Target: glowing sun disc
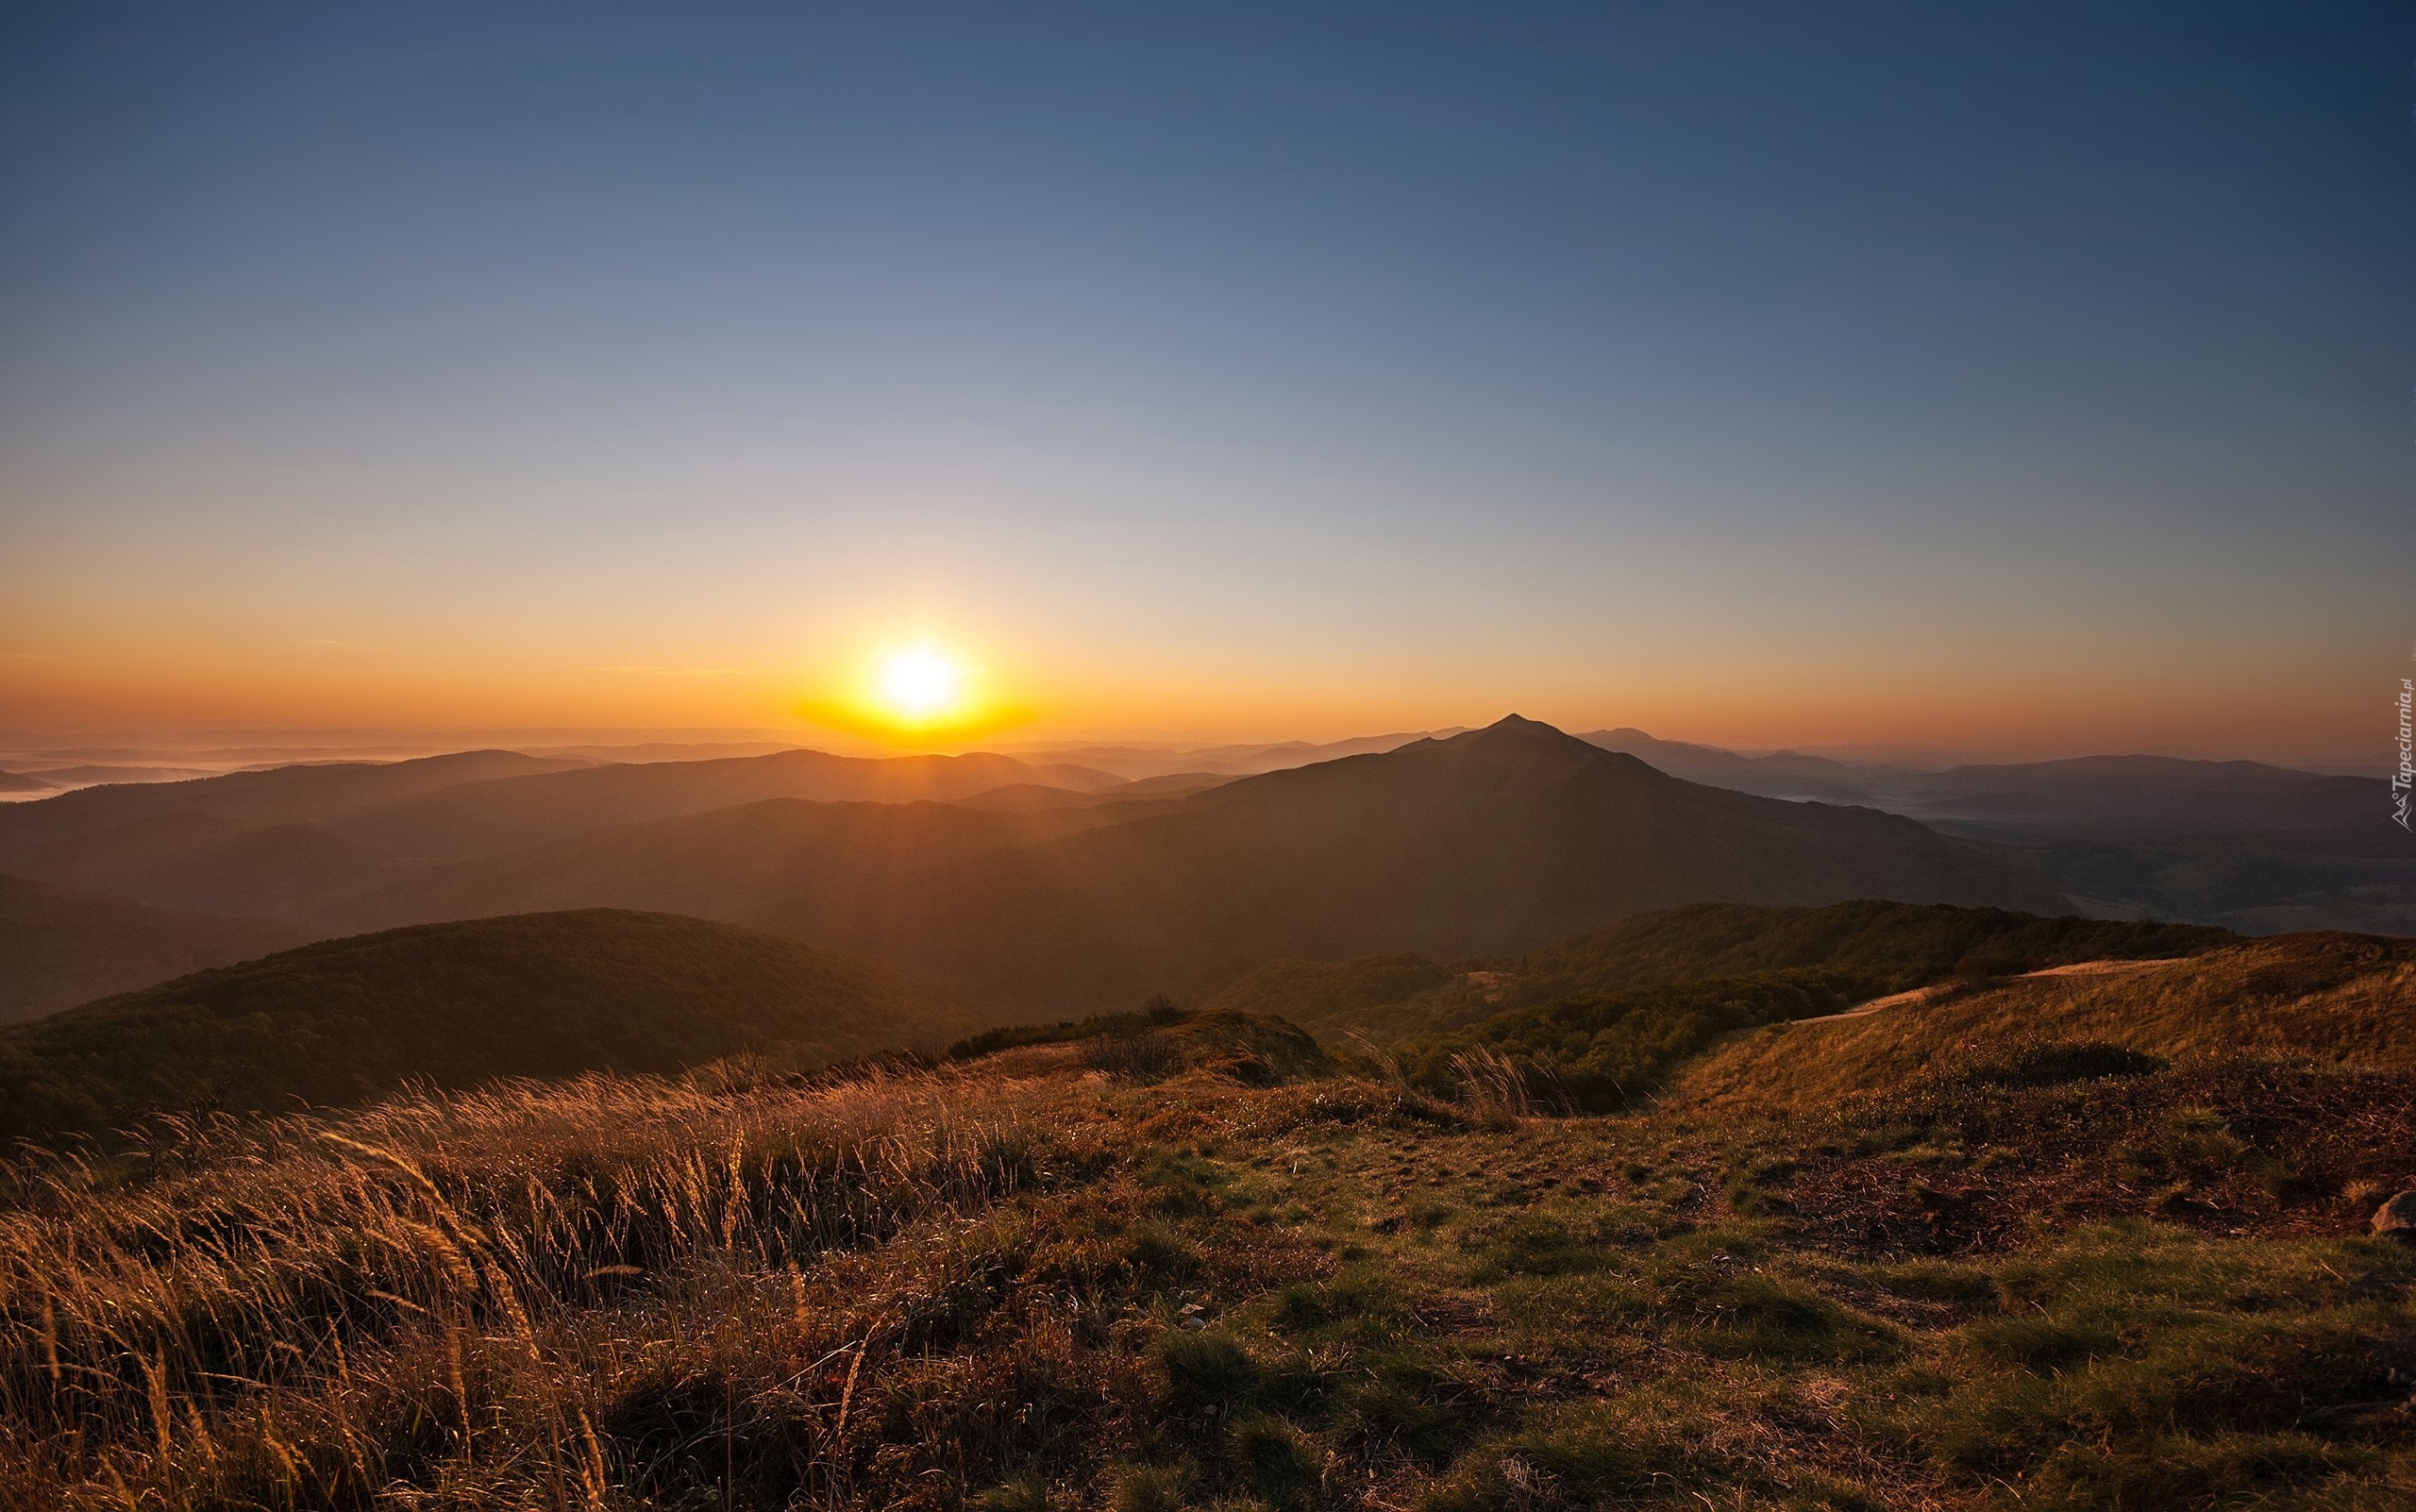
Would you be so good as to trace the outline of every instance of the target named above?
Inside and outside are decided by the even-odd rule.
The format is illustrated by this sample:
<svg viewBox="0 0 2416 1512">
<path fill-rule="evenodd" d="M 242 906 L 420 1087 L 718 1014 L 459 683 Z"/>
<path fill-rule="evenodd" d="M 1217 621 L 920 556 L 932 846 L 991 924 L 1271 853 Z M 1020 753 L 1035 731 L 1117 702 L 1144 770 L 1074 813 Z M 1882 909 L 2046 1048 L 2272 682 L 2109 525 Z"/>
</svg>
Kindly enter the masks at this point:
<svg viewBox="0 0 2416 1512">
<path fill-rule="evenodd" d="M 911 723 L 925 723 L 946 718 L 962 711 L 965 702 L 965 685 L 969 669 L 947 652 L 933 646 L 918 646 L 895 650 L 881 661 L 875 679 L 876 700 L 894 717 Z"/>
</svg>

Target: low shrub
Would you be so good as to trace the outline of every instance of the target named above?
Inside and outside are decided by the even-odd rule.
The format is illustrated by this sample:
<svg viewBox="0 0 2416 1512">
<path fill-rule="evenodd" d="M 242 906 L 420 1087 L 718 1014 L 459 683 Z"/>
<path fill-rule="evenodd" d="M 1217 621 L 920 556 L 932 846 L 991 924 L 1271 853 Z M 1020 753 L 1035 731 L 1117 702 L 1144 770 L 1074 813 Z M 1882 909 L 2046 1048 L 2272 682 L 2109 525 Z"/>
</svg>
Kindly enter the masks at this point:
<svg viewBox="0 0 2416 1512">
<path fill-rule="evenodd" d="M 2054 1041 L 2024 1046 L 2005 1054 L 1968 1064 L 1955 1072 L 1953 1079 L 1973 1086 L 2040 1087 L 2105 1078 L 2143 1076 L 2166 1069 L 2171 1063 L 2164 1058 L 2104 1041 Z"/>
</svg>

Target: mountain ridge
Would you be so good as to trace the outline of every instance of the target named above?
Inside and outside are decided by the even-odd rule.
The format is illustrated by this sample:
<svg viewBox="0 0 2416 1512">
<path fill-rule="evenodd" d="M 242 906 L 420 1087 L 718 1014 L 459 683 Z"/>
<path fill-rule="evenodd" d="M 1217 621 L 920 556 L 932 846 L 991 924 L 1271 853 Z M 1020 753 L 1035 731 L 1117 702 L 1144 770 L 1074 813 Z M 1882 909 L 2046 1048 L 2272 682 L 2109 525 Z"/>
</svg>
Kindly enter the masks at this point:
<svg viewBox="0 0 2416 1512">
<path fill-rule="evenodd" d="M 1981 848 L 1875 811 L 1784 802 L 1695 785 L 1515 715 L 1481 731 L 1241 779 L 1134 814 L 1116 803 L 1006 816 L 945 805 L 914 815 L 801 808 L 690 815 L 457 865 L 355 899 L 319 916 L 356 929 L 437 916 L 612 903 L 696 913 L 928 969 L 983 998 L 1034 1011 L 1120 1006 L 1156 990 L 1201 993 L 1267 959 L 1411 948 L 1451 956 L 1517 949 L 1644 908 L 1717 899 L 1787 904 L 1881 895 L 2066 911 L 2063 897 Z"/>
<path fill-rule="evenodd" d="M 41 1016 L 111 993 L 130 990 L 191 971 L 226 965 L 307 942 L 312 932 L 283 921 L 208 912 L 160 908 L 109 895 L 85 892 L 0 874 L 0 1025 Z"/>
<path fill-rule="evenodd" d="M 503 1076 L 561 1079 L 593 1071 L 669 1074 L 740 1051 L 770 1052 L 818 1065 L 921 1043 L 931 1049 L 981 1024 L 975 1015 L 911 989 L 889 968 L 725 923 L 629 910 L 593 909 L 421 925 L 320 942 L 185 976 L 0 1030 L 0 1135 L 102 1134 L 150 1114 L 288 1112 L 299 1101 L 331 1106 L 371 1100 L 411 1082 L 456 1089 Z"/>
</svg>

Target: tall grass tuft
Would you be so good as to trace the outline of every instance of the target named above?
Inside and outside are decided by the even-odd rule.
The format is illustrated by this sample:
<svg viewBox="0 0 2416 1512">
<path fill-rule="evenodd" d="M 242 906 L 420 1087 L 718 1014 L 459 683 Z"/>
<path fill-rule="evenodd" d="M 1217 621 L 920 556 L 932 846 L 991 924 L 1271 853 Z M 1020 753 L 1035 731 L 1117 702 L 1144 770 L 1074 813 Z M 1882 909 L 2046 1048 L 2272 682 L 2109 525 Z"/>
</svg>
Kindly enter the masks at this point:
<svg viewBox="0 0 2416 1512">
<path fill-rule="evenodd" d="M 1505 1129 L 1535 1114 L 1533 1102 L 1522 1069 L 1507 1056 L 1485 1047 L 1476 1047 L 1452 1054 L 1448 1065 L 1458 1084 L 1460 1100 L 1478 1124 Z"/>
<path fill-rule="evenodd" d="M 479 1499 L 596 1505 L 631 1472 L 629 1445 L 695 1456 L 696 1445 L 603 1434 L 655 1385 L 746 1352 L 794 1393 L 832 1399 L 804 1416 L 838 1443 L 881 1362 L 864 1355 L 915 1325 L 911 1299 L 804 1298 L 805 1274 L 820 1259 L 933 1229 L 932 1266 L 965 1266 L 965 1235 L 1032 1166 L 998 1084 L 879 1070 L 849 1080 L 730 1091 L 667 1081 L 592 1076 L 568 1084 L 506 1084 L 470 1094 L 411 1097 L 340 1119 L 297 1118 L 247 1128 L 199 1119 L 161 1124 L 122 1160 L 29 1151 L 0 1167 L 0 1506 L 325 1506 Z M 727 1380 L 709 1406 L 724 1436 L 751 1407 Z M 612 1305 L 640 1291 L 713 1306 L 662 1313 Z M 832 1352 L 845 1383 L 815 1370 L 814 1355 Z"/>
</svg>

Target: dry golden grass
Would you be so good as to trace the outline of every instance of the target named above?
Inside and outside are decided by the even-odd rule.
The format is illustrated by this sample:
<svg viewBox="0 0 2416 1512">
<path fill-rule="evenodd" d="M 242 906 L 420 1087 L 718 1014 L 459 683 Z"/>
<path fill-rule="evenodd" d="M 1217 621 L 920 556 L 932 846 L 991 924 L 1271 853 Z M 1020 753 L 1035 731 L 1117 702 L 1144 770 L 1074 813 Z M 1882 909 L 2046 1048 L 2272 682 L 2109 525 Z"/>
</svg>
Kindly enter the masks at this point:
<svg viewBox="0 0 2416 1512">
<path fill-rule="evenodd" d="M 2074 1086 L 1972 1086 L 1826 1119 L 1530 1118 L 1500 1096 L 1445 1108 L 1398 1084 L 1280 1078 L 1275 1035 L 1233 1046 L 1172 1029 L 1187 1067 L 1159 1082 L 1068 1042 L 952 1067 L 802 1081 L 739 1065 L 688 1083 L 607 1078 L 403 1100 L 339 1118 L 176 1129 L 108 1164 L 29 1154 L 0 1166 L 0 1508 L 609 1508 L 618 1512 L 1216 1506 L 1230 1512 L 1532 1512 L 1599 1505 L 1981 1508 L 2008 1502 L 2144 1512 L 2252 1504 L 2416 1508 L 2416 1251 L 2354 1235 L 2385 1182 L 2416 1166 L 2416 1075 L 2300 1068 L 2248 1080 L 2178 1068 Z"/>
<path fill-rule="evenodd" d="M 2373 1070 L 2416 1070 L 2416 941 L 2325 933 L 2278 936 L 2180 960 L 2102 973 L 2044 974 L 1889 1006 L 1872 1014 L 1766 1028 L 1740 1034 L 1693 1065 L 1671 1090 L 1672 1102 L 1811 1112 L 1996 1050 L 2051 1041 L 2103 1041 L 2182 1061 L 2247 1052 L 2307 1058 L 2330 1065 Z"/>
<path fill-rule="evenodd" d="M 605 1500 L 597 1420 L 691 1328 L 738 1332 L 811 1380 L 815 1357 L 914 1323 L 873 1292 L 809 1310 L 805 1271 L 825 1255 L 927 1230 L 941 1252 L 1020 1177 L 1018 1083 L 949 1076 L 872 1076 L 841 1084 L 714 1092 L 661 1081 L 597 1078 L 387 1104 L 353 1119 L 169 1134 L 130 1165 L 166 1168 L 122 1185 L 128 1165 L 34 1158 L 11 1169 L 14 1203 L 0 1227 L 0 1505 L 339 1504 L 416 1485 L 437 1503 L 478 1489 L 486 1501 L 576 1504 Z M 662 1329 L 617 1301 L 666 1281 L 720 1294 L 716 1307 Z"/>
</svg>

